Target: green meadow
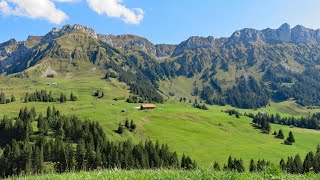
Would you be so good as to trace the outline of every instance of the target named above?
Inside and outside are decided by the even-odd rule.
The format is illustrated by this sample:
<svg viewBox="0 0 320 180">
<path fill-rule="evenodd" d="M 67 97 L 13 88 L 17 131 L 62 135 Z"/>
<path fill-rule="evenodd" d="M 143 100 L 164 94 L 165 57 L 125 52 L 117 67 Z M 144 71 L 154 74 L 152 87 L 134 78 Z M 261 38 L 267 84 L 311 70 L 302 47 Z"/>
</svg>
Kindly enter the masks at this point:
<svg viewBox="0 0 320 180">
<path fill-rule="evenodd" d="M 7 115 L 12 116 L 16 116 L 21 108 L 26 106 L 30 108 L 34 106 L 40 111 L 45 113 L 48 106 L 54 106 L 64 114 L 69 115 L 78 115 L 84 119 L 88 119 L 98 121 L 104 128 L 108 138 L 113 141 L 131 140 L 136 143 L 150 139 L 154 141 L 158 140 L 162 143 L 167 143 L 172 150 L 177 151 L 180 156 L 184 153 L 191 156 L 201 168 L 209 168 L 215 160 L 222 164 L 226 163 L 229 155 L 243 159 L 246 167 L 248 167 L 251 157 L 255 160 L 261 159 L 270 160 L 273 164 L 278 164 L 281 158 L 287 158 L 287 156 L 293 156 L 299 153 L 303 158 L 308 151 L 315 150 L 317 144 L 320 144 L 319 138 L 320 132 L 313 130 L 294 128 L 289 128 L 288 126 L 272 125 L 272 132 L 282 129 L 286 137 L 289 131 L 293 131 L 296 141 L 292 146 L 283 145 L 283 140 L 274 138 L 271 134 L 265 134 L 256 129 L 252 126 L 250 118 L 243 116 L 239 118 L 231 116 L 221 111 L 233 108 L 229 106 L 208 106 L 208 111 L 192 108 L 190 102 L 182 103 L 178 101 L 180 94 L 176 94 L 177 100 L 173 102 L 172 98 L 167 97 L 169 102 L 162 104 L 157 104 L 157 109 L 153 110 L 141 111 L 136 109 L 142 104 L 131 104 L 127 103 L 123 100 L 112 100 L 115 98 L 128 97 L 129 93 L 128 87 L 124 84 L 119 82 L 114 79 L 106 80 L 99 74 L 104 74 L 98 69 L 71 74 L 60 74 L 55 78 L 43 78 L 39 77 L 23 79 L 4 77 L 0 78 L 0 91 L 3 91 L 8 97 L 12 94 L 16 95 L 17 102 L 0 105 L 0 116 Z M 31 92 L 42 89 L 51 90 L 57 98 L 63 92 L 69 95 L 71 91 L 78 97 L 78 101 L 74 102 L 60 103 L 42 103 L 38 102 L 28 103 L 23 102 L 24 96 L 26 92 Z M 309 110 L 296 104 L 292 101 L 278 103 L 273 103 L 269 106 L 258 110 L 251 110 L 239 109 L 240 113 L 249 112 L 257 113 L 258 112 L 279 113 L 284 116 L 304 116 L 319 110 Z M 121 135 L 114 132 L 117 129 L 119 122 L 124 123 L 126 119 L 133 120 L 137 124 L 137 128 L 135 132 L 126 131 Z M 92 97 L 92 94 L 97 90 L 102 90 L 106 95 L 102 98 Z M 178 89 L 184 89 L 185 85 L 182 79 L 176 85 Z M 49 83 L 57 83 L 57 85 L 46 85 Z M 120 112 L 125 108 L 127 112 Z M 181 93 L 186 94 L 187 90 Z"/>
</svg>

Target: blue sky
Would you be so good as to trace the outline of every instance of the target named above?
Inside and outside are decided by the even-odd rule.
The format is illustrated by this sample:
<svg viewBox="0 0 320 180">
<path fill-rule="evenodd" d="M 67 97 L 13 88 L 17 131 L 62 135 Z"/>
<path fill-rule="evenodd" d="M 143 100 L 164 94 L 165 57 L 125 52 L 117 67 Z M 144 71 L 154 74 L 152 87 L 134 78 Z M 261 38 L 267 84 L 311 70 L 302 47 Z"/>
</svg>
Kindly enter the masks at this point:
<svg viewBox="0 0 320 180">
<path fill-rule="evenodd" d="M 66 24 L 82 24 L 91 27 L 101 34 L 134 34 L 145 37 L 154 43 L 161 43 L 176 44 L 194 35 L 221 37 L 229 36 L 236 30 L 248 27 L 259 29 L 269 28 L 277 28 L 284 23 L 289 23 L 292 27 L 298 24 L 317 29 L 320 28 L 320 0 L 314 0 L 87 0 L 0 0 L 0 26 L 1 24 L 0 43 L 14 37 L 18 40 L 24 40 L 30 35 L 43 35 L 50 31 L 53 27 L 60 27 Z"/>
</svg>

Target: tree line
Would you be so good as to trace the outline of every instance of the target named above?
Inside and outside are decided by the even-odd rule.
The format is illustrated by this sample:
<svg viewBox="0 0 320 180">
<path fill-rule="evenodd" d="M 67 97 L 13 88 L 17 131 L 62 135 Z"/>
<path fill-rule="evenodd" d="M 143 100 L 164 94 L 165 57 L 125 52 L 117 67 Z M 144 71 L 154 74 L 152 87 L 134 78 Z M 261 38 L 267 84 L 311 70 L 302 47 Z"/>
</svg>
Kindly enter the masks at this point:
<svg viewBox="0 0 320 180">
<path fill-rule="evenodd" d="M 24 102 L 26 103 L 31 102 L 57 102 L 64 103 L 68 101 L 77 101 L 77 96 L 74 95 L 72 91 L 70 94 L 69 99 L 67 99 L 67 95 L 65 93 L 61 93 L 59 97 L 54 97 L 53 93 L 50 90 L 49 92 L 46 90 L 39 90 L 41 91 L 36 90 L 36 91 L 31 93 L 27 92 L 24 98 Z"/>
<path fill-rule="evenodd" d="M 320 146 L 318 145 L 315 153 L 311 151 L 308 153 L 302 162 L 300 155 L 298 154 L 294 157 L 288 157 L 286 162 L 284 159 L 283 160 L 282 158 L 279 164 L 282 170 L 289 173 L 296 174 L 303 174 L 311 172 L 318 173 L 320 172 Z"/>
<path fill-rule="evenodd" d="M 277 112 L 276 115 L 272 114 L 270 115 L 266 113 L 263 114 L 259 113 L 256 115 L 255 115 L 251 113 L 249 114 L 244 114 L 247 116 L 254 119 L 258 119 L 263 117 L 264 120 L 271 123 L 298 127 L 303 128 L 313 129 L 318 130 L 319 128 L 320 113 L 315 113 L 306 117 L 298 117 L 300 118 L 292 117 L 281 117 Z"/>
<path fill-rule="evenodd" d="M 6 96 L 4 92 L 0 92 L 0 104 L 7 104 L 11 102 L 15 102 L 16 100 L 15 96 L 12 94 L 10 98 L 6 98 Z"/>
<path fill-rule="evenodd" d="M 263 131 L 264 133 L 269 134 L 271 131 L 271 126 L 269 122 L 267 114 L 258 112 L 260 113 L 256 114 L 258 115 L 249 114 L 249 117 L 252 117 L 253 119 L 252 121 L 255 125 L 257 127 Z M 293 133 L 290 131 L 287 138 L 284 142 L 284 144 L 288 145 L 292 145 L 295 141 L 295 139 Z M 280 129 L 278 133 L 276 131 L 272 134 L 276 137 L 274 138 L 284 139 L 284 135 L 282 130 Z"/>
<path fill-rule="evenodd" d="M 180 162 L 177 153 L 170 151 L 168 145 L 157 142 L 147 141 L 144 143 L 134 144 L 130 141 L 115 143 L 108 140 L 101 126 L 98 122 L 87 120 L 83 120 L 76 116 L 64 116 L 54 107 L 47 107 L 46 117 L 41 113 L 37 113 L 35 108 L 30 109 L 26 108 L 21 109 L 18 116 L 13 118 L 6 116 L 0 120 L 0 126 L 1 142 L 5 138 L 5 144 L 0 144 L 3 148 L 3 152 L 0 158 L 0 177 L 5 177 L 22 174 L 39 173 L 47 171 L 44 164 L 50 164 L 54 167 L 55 171 L 61 173 L 71 171 L 89 170 L 110 168 L 131 169 L 180 168 L 187 169 L 196 168 L 196 163 L 187 156 L 183 156 Z M 38 130 L 35 130 L 31 124 L 37 123 Z M 134 126 L 132 121 L 130 128 Z"/>
</svg>

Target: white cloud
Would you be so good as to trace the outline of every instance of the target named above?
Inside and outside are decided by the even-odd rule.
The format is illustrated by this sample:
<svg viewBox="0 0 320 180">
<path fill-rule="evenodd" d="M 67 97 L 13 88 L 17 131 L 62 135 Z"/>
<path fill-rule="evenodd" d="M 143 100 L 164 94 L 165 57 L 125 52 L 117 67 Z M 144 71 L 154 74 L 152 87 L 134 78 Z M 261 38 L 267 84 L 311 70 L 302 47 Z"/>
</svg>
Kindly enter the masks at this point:
<svg viewBox="0 0 320 180">
<path fill-rule="evenodd" d="M 57 24 L 59 24 L 68 19 L 68 16 L 62 11 L 56 8 L 55 4 L 50 0 L 0 0 L 0 13 L 6 15 L 22 16 L 34 19 L 38 18 L 45 19 L 52 23 Z"/>
<path fill-rule="evenodd" d="M 73 2 L 77 2 L 81 0 L 54 0 L 54 1 L 63 3 L 66 2 L 66 3 Z"/>
<path fill-rule="evenodd" d="M 144 11 L 140 8 L 136 8 L 130 9 L 126 7 L 122 4 L 122 0 L 87 0 L 91 9 L 101 15 L 105 14 L 110 17 L 119 18 L 125 22 L 125 23 L 132 24 L 139 24 L 142 20 L 144 17 Z"/>
</svg>

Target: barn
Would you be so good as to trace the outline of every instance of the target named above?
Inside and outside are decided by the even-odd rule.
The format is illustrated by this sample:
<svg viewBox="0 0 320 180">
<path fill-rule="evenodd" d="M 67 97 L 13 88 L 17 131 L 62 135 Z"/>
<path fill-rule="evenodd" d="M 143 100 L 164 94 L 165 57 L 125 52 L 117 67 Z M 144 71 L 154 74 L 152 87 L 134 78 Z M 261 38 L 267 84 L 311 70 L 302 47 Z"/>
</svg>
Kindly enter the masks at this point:
<svg viewBox="0 0 320 180">
<path fill-rule="evenodd" d="M 140 109 L 143 110 L 152 109 L 156 109 L 156 105 L 154 104 L 143 104 Z"/>
</svg>

